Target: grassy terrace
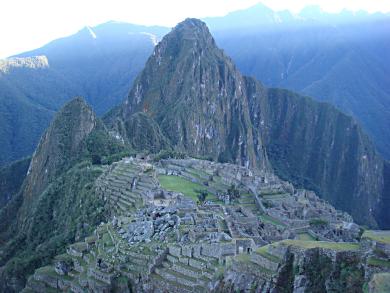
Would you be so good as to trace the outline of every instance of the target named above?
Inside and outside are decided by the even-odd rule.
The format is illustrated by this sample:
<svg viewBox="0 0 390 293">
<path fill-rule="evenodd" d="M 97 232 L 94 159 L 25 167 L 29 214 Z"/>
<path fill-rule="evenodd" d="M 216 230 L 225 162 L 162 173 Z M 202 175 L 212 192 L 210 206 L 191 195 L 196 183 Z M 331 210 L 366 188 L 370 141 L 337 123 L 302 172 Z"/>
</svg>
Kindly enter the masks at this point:
<svg viewBox="0 0 390 293">
<path fill-rule="evenodd" d="M 358 243 L 340 242 L 315 241 L 311 241 L 297 240 L 286 239 L 279 242 L 280 244 L 289 245 L 290 245 L 307 249 L 314 248 L 319 248 L 335 250 L 340 251 L 353 250 L 357 250 L 361 247 Z"/>
<path fill-rule="evenodd" d="M 390 268 L 390 260 L 387 260 L 375 258 L 370 257 L 367 261 L 369 265 L 374 266 L 381 267 Z"/>
<path fill-rule="evenodd" d="M 296 236 L 298 236 L 298 240 L 307 241 L 315 241 L 316 239 L 314 237 L 307 233 L 300 233 Z"/>
<path fill-rule="evenodd" d="M 272 262 L 277 262 L 277 263 L 281 261 L 278 257 L 273 255 L 268 252 L 268 249 L 269 245 L 265 245 L 267 246 L 263 246 L 257 249 L 256 252 L 257 253 L 266 258 L 269 260 L 274 261 Z"/>
<path fill-rule="evenodd" d="M 277 226 L 286 227 L 286 225 L 278 220 L 266 214 L 261 214 L 260 216 L 259 214 L 259 219 L 264 222 L 270 223 Z"/>
<path fill-rule="evenodd" d="M 384 230 L 378 231 L 380 230 L 366 230 L 362 236 L 362 238 L 365 238 L 373 240 L 379 242 L 387 244 L 390 244 L 390 230 Z"/>
<path fill-rule="evenodd" d="M 56 278 L 60 277 L 59 276 L 55 271 L 53 266 L 44 266 L 46 267 L 42 267 L 36 270 L 35 273 L 39 275 L 39 274 L 44 275 L 50 276 Z"/>
<path fill-rule="evenodd" d="M 179 192 L 197 202 L 198 200 L 197 195 L 199 190 L 207 190 L 207 187 L 197 183 L 192 182 L 188 180 L 178 176 L 168 175 L 159 175 L 158 178 L 161 185 L 164 189 L 175 192 Z M 215 202 L 219 202 L 215 196 L 215 195 L 208 192 L 206 200 L 211 200 Z"/>
</svg>

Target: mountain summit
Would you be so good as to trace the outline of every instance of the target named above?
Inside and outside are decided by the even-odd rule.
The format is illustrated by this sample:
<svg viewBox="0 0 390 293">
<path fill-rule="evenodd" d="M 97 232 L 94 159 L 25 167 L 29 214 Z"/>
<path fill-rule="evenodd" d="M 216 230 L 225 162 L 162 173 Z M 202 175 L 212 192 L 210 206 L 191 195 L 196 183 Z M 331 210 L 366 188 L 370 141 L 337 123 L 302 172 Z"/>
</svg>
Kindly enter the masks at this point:
<svg viewBox="0 0 390 293">
<path fill-rule="evenodd" d="M 202 21 L 187 18 L 162 39 L 147 62 L 145 68 L 137 78 L 128 97 L 119 109 L 108 119 L 113 130 L 127 142 L 139 150 L 157 151 L 168 147 L 196 156 L 206 156 L 220 162 L 229 162 L 265 170 L 273 169 L 279 176 L 300 186 L 312 189 L 337 206 L 351 213 L 358 222 L 371 224 L 384 223 L 381 201 L 386 202 L 384 191 L 384 163 L 362 130 L 352 118 L 343 114 L 332 106 L 286 91 L 266 88 L 258 81 L 241 75 L 231 60 L 216 45 L 206 25 Z M 143 125 L 142 140 L 136 130 L 135 125 Z"/>
<path fill-rule="evenodd" d="M 207 156 L 215 160 L 237 163 L 241 165 L 263 168 L 268 166 L 267 160 L 260 137 L 253 128 L 251 124 L 244 79 L 230 59 L 217 46 L 206 25 L 202 21 L 194 19 L 187 19 L 180 23 L 157 45 L 144 70 L 136 80 L 128 97 L 121 108 L 120 120 L 124 123 L 116 123 L 117 126 L 128 124 L 134 114 L 142 112 L 157 123 L 161 131 L 175 149 L 199 156 Z M 117 128 L 123 137 L 129 141 L 133 140 L 132 132 L 125 125 L 125 129 Z"/>
</svg>

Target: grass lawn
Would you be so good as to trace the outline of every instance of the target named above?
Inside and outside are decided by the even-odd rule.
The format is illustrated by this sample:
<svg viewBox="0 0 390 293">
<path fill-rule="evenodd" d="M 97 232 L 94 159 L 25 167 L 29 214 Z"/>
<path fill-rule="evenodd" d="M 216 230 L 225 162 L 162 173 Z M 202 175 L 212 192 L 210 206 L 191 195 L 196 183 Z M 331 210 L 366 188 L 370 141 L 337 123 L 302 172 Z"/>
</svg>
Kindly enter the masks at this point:
<svg viewBox="0 0 390 293">
<path fill-rule="evenodd" d="M 363 233 L 362 238 L 366 238 L 371 239 L 375 241 L 387 244 L 390 244 L 390 230 L 367 230 Z"/>
<path fill-rule="evenodd" d="M 195 183 L 183 178 L 178 176 L 168 175 L 159 175 L 158 178 L 160 183 L 163 188 L 169 191 L 178 192 L 182 193 L 196 202 L 198 201 L 197 195 L 199 190 L 208 190 L 205 186 Z M 206 200 L 211 200 L 216 201 L 216 197 L 209 192 Z"/>
<path fill-rule="evenodd" d="M 274 225 L 283 227 L 287 226 L 285 224 L 270 216 L 265 214 L 261 214 L 260 216 L 259 214 L 259 217 L 261 221 L 270 223 Z"/>
<path fill-rule="evenodd" d="M 279 262 L 282 260 L 277 257 L 278 256 L 271 255 L 268 251 L 268 249 L 269 245 L 265 245 L 267 246 L 263 246 L 257 249 L 256 252 L 257 253 L 266 258 L 274 262 L 280 263 Z"/>
<path fill-rule="evenodd" d="M 340 251 L 353 250 L 358 250 L 361 246 L 357 243 L 339 242 L 317 241 L 311 241 L 295 240 L 287 239 L 279 242 L 279 243 L 284 244 L 291 245 L 308 249 L 313 248 L 320 248 L 336 250 Z"/>
<path fill-rule="evenodd" d="M 375 258 L 370 257 L 369 259 L 368 257 L 368 261 L 367 261 L 369 265 L 374 266 L 390 268 L 390 260 L 386 260 Z"/>
<path fill-rule="evenodd" d="M 315 241 L 315 238 L 309 234 L 307 233 L 300 233 L 296 236 L 298 236 L 298 240 L 309 241 Z"/>
</svg>

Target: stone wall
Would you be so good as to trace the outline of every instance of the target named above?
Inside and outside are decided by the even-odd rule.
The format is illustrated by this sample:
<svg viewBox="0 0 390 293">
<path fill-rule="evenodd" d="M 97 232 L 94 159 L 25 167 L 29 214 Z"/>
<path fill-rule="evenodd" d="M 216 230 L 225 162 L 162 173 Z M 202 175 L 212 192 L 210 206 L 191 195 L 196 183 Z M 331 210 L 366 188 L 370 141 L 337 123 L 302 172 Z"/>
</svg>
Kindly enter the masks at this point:
<svg viewBox="0 0 390 293">
<path fill-rule="evenodd" d="M 271 271 L 277 271 L 279 263 L 273 262 L 264 257 L 259 254 L 255 253 L 254 253 L 250 255 L 250 257 L 251 261 Z"/>
</svg>

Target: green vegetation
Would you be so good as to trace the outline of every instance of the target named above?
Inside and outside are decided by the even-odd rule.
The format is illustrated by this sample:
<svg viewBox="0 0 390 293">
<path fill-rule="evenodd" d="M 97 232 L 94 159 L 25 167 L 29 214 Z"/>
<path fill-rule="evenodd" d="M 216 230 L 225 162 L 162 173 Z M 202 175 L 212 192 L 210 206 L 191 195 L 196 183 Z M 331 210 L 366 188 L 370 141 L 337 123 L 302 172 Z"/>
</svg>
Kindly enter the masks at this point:
<svg viewBox="0 0 390 293">
<path fill-rule="evenodd" d="M 14 162 L 1 168 L 0 169 L 0 208 L 4 206 L 19 190 L 26 176 L 29 166 L 31 158 L 27 158 Z"/>
<path fill-rule="evenodd" d="M 326 220 L 318 218 L 314 219 L 311 219 L 309 223 L 312 226 L 328 226 L 329 224 L 330 223 Z"/>
<path fill-rule="evenodd" d="M 155 156 L 154 161 L 159 161 L 163 159 L 167 159 L 171 158 L 178 159 L 183 159 L 186 157 L 185 153 L 173 151 L 174 150 L 169 150 L 163 149 L 165 150 L 162 150 Z"/>
<path fill-rule="evenodd" d="M 200 203 L 204 203 L 208 194 L 207 191 L 208 190 L 200 190 L 199 192 L 198 190 L 198 193 L 197 197 Z"/>
<path fill-rule="evenodd" d="M 203 190 L 204 186 L 201 185 L 197 183 L 192 182 L 188 180 L 178 176 L 164 175 L 159 175 L 158 178 L 161 185 L 164 189 L 171 191 L 183 193 L 186 196 L 197 202 L 198 198 L 199 190 Z M 215 196 L 210 193 L 206 191 L 207 193 L 207 199 L 214 200 L 216 200 Z"/>
<path fill-rule="evenodd" d="M 273 255 L 268 252 L 269 245 L 265 245 L 267 246 L 263 246 L 257 249 L 255 252 L 268 259 L 272 261 L 277 263 L 281 261 L 278 257 Z"/>
<path fill-rule="evenodd" d="M 300 233 L 296 236 L 298 236 L 298 240 L 307 241 L 315 241 L 316 239 L 311 235 L 307 233 Z"/>
<path fill-rule="evenodd" d="M 390 268 L 390 260 L 381 259 L 377 258 L 370 257 L 369 259 L 368 257 L 367 263 L 372 266 L 374 266 L 386 268 Z"/>
<path fill-rule="evenodd" d="M 367 230 L 363 232 L 362 239 L 367 238 L 365 239 L 370 239 L 375 241 L 387 244 L 390 244 L 390 230 L 387 231 L 383 230 Z"/>
<path fill-rule="evenodd" d="M 354 250 L 358 250 L 361 246 L 357 243 L 338 242 L 316 241 L 310 241 L 296 240 L 286 239 L 288 240 L 283 240 L 279 242 L 278 243 L 300 247 L 307 249 L 314 248 L 319 248 L 335 250 L 339 251 Z"/>
<path fill-rule="evenodd" d="M 236 199 L 240 198 L 240 192 L 238 188 L 233 184 L 228 188 L 227 193 L 231 196 L 229 197 L 233 200 L 237 200 Z"/>
<path fill-rule="evenodd" d="M 75 242 L 75 238 L 81 238 L 90 235 L 98 224 L 105 219 L 102 199 L 95 197 L 93 182 L 102 172 L 100 168 L 94 166 L 87 161 L 76 165 L 52 182 L 33 204 L 28 212 L 28 221 L 24 227 L 15 234 L 11 238 L 3 247 L 3 253 L 0 257 L 0 264 L 4 269 L 2 277 L 7 278 L 18 276 L 24 280 L 37 268 L 48 264 L 54 256 L 65 252 L 66 245 Z"/>
<path fill-rule="evenodd" d="M 264 222 L 270 223 L 277 226 L 285 227 L 286 225 L 278 220 L 266 214 L 263 214 L 259 215 L 260 220 Z"/>
</svg>

